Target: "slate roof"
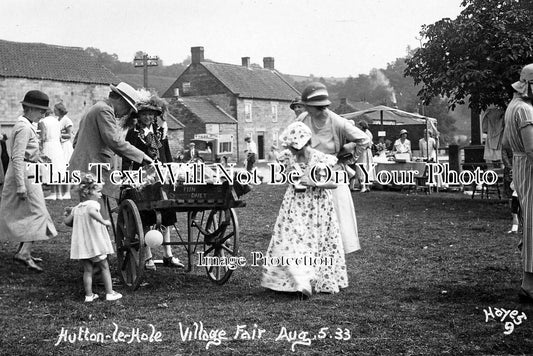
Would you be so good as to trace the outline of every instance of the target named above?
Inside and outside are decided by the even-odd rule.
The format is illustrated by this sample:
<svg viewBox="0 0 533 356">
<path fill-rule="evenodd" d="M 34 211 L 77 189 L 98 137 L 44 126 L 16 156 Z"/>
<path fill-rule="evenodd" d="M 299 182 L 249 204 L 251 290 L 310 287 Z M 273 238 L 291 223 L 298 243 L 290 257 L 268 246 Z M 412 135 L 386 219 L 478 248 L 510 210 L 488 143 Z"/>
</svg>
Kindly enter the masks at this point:
<svg viewBox="0 0 533 356">
<path fill-rule="evenodd" d="M 120 80 L 108 69 L 98 63 L 96 58 L 92 57 L 81 48 L 77 47 L 68 47 L 52 45 L 40 43 L 29 43 L 15 42 L 0 40 L 0 77 L 12 77 L 17 78 L 40 79 L 69 82 L 96 84 L 103 84 L 118 83 Z"/>
<path fill-rule="evenodd" d="M 186 126 L 173 115 L 167 111 L 165 114 L 165 119 L 167 123 L 169 129 L 184 129 L 185 127 Z"/>
<path fill-rule="evenodd" d="M 232 93 L 242 98 L 289 101 L 291 101 L 296 97 L 301 95 L 280 73 L 275 70 L 265 69 L 259 66 L 253 65 L 246 67 L 239 65 L 202 61 L 200 64 L 217 79 Z M 172 96 L 173 85 L 164 93 L 163 97 Z"/>
<path fill-rule="evenodd" d="M 229 89 L 232 93 L 237 95 L 242 98 L 266 99 L 292 101 L 296 97 L 300 95 L 298 91 L 282 78 L 281 74 L 274 70 L 266 69 L 256 66 L 247 67 L 240 65 L 210 62 L 201 62 L 202 65 Z"/>
<path fill-rule="evenodd" d="M 179 101 L 201 120 L 201 121 L 205 123 L 228 124 L 236 124 L 237 120 L 223 110 L 207 98 L 189 97 L 181 97 Z"/>
</svg>

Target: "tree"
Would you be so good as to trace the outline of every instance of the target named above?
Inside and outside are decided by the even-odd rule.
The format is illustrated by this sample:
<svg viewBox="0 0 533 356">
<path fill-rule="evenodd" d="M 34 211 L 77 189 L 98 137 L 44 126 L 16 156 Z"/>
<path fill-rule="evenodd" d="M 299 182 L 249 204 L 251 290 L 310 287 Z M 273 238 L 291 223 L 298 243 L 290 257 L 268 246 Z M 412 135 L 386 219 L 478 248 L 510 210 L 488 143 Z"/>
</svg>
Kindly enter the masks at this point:
<svg viewBox="0 0 533 356">
<path fill-rule="evenodd" d="M 525 64 L 533 62 L 533 7 L 530 0 L 464 0 L 461 5 L 465 8 L 455 20 L 444 18 L 431 25 L 423 25 L 420 33 L 427 42 L 406 60 L 407 65 L 404 74 L 413 77 L 416 84 L 422 83 L 422 88 L 417 94 L 427 105 L 434 97 L 446 97 L 452 110 L 457 104 L 463 104 L 467 98 L 472 114 L 472 144 L 479 144 L 479 112 L 492 104 L 502 107 L 511 99 L 512 90 L 509 85 L 518 79 L 520 68 Z"/>
</svg>

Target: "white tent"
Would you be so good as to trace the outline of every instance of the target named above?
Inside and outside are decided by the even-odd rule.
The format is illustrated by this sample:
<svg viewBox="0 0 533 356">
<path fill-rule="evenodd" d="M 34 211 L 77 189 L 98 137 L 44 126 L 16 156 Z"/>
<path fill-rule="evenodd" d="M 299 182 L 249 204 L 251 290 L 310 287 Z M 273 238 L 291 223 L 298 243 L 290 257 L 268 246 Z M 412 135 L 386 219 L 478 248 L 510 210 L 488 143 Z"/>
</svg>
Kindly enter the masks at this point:
<svg viewBox="0 0 533 356">
<path fill-rule="evenodd" d="M 424 116 L 415 113 L 411 113 L 382 105 L 350 113 L 342 114 L 341 116 L 355 121 L 359 117 L 364 116 L 372 120 L 372 124 L 393 125 L 405 125 L 426 123 L 427 129 L 435 135 L 433 136 L 438 136 L 437 123 L 437 119 Z"/>
</svg>

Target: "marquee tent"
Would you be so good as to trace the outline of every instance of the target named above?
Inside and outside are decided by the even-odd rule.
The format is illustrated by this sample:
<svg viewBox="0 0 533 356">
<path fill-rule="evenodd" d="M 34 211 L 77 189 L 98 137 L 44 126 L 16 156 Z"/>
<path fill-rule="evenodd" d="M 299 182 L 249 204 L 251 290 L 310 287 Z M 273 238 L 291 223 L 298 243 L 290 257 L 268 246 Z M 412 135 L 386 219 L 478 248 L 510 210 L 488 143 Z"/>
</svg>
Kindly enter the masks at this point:
<svg viewBox="0 0 533 356">
<path fill-rule="evenodd" d="M 439 134 L 437 128 L 437 119 L 428 117 L 415 113 L 411 113 L 382 105 L 350 113 L 342 114 L 341 116 L 347 119 L 356 121 L 360 119 L 364 119 L 371 124 L 375 126 L 380 126 L 381 131 L 388 127 L 394 126 L 415 125 L 424 125 L 428 132 L 431 132 L 437 141 L 437 147 L 438 145 L 438 138 Z M 425 142 L 428 142 L 427 137 Z"/>
<path fill-rule="evenodd" d="M 415 113 L 411 113 L 382 105 L 350 113 L 340 115 L 348 119 L 355 120 L 359 118 L 364 118 L 371 123 L 375 125 L 399 125 L 426 124 L 428 131 L 432 132 L 434 136 L 438 136 L 437 125 L 437 119 L 424 116 Z"/>
</svg>

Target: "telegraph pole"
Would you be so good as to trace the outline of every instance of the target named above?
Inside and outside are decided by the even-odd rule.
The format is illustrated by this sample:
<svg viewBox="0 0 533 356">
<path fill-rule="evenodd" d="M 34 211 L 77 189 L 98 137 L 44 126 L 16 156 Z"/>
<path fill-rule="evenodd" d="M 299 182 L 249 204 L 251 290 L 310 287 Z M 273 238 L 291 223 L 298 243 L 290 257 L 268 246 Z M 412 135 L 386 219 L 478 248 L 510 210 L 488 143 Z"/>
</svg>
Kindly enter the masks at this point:
<svg viewBox="0 0 533 356">
<path fill-rule="evenodd" d="M 147 54 L 143 54 L 142 57 L 135 57 L 134 60 L 134 67 L 143 67 L 143 82 L 144 88 L 148 89 L 148 67 L 157 66 L 158 66 L 158 60 L 159 60 L 158 56 L 150 56 Z"/>
</svg>

